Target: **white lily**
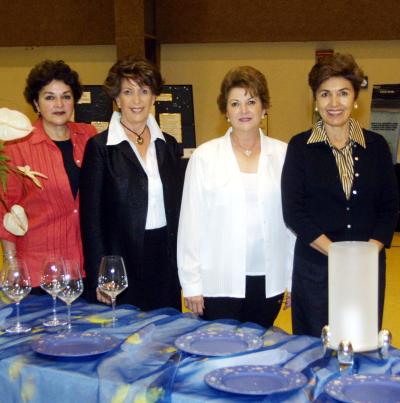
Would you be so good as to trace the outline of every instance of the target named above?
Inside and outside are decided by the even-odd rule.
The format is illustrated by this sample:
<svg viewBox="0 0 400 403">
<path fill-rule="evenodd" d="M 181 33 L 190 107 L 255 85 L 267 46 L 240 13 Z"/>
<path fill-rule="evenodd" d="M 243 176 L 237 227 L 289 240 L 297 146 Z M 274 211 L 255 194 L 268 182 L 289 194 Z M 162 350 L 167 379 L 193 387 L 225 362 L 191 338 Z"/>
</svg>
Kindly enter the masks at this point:
<svg viewBox="0 0 400 403">
<path fill-rule="evenodd" d="M 19 111 L 11 110 L 7 108 L 0 108 L 0 141 L 8 141 L 18 139 L 27 136 L 33 129 L 29 118 Z"/>
<path fill-rule="evenodd" d="M 16 204 L 11 207 L 9 212 L 4 215 L 3 221 L 3 225 L 6 230 L 12 234 L 18 236 L 23 236 L 28 230 L 28 219 L 25 212 L 24 208 L 21 206 Z"/>
</svg>

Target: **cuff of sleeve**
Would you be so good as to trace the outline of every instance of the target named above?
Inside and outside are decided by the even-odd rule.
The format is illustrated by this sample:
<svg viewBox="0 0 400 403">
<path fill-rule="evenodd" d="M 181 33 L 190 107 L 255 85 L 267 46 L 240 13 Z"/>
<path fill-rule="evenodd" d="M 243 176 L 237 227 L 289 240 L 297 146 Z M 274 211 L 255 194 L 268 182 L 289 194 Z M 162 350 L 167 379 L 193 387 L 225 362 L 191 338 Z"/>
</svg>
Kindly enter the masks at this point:
<svg viewBox="0 0 400 403">
<path fill-rule="evenodd" d="M 17 237 L 6 230 L 5 231 L 4 226 L 0 231 L 0 238 L 1 240 L 5 240 L 10 242 L 15 243 L 17 239 Z M 0 222 L 1 227 L 2 226 L 2 222 Z"/>
<path fill-rule="evenodd" d="M 385 248 L 390 248 L 393 237 L 393 232 L 390 232 L 390 234 L 387 233 L 387 230 L 383 230 L 381 231 L 378 229 L 376 229 L 373 233 L 370 238 L 378 241 L 384 244 Z"/>
<path fill-rule="evenodd" d="M 316 228 L 314 230 L 314 228 L 307 231 L 302 231 L 302 233 L 298 234 L 299 238 L 301 238 L 305 243 L 310 244 L 323 234 L 323 233 L 320 229 Z"/>
<path fill-rule="evenodd" d="M 190 285 L 186 285 L 182 287 L 184 297 L 191 297 L 196 296 L 203 295 L 203 291 L 202 286 L 201 284 L 194 284 Z"/>
</svg>

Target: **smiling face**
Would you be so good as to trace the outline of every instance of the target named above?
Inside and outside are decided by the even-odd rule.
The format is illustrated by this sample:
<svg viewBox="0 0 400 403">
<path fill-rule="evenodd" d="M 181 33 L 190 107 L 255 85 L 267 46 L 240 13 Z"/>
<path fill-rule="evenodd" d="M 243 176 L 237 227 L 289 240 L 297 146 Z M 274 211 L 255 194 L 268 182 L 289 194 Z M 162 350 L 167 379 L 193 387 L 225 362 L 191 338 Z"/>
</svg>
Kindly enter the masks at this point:
<svg viewBox="0 0 400 403">
<path fill-rule="evenodd" d="M 124 78 L 121 81 L 121 90 L 116 99 L 116 102 L 121 111 L 121 117 L 124 123 L 129 125 L 132 130 L 141 131 L 145 125 L 152 106 L 154 103 L 156 98 L 149 87 L 145 85 L 144 86 L 140 86 L 134 81 L 130 79 Z"/>
<path fill-rule="evenodd" d="M 355 100 L 355 92 L 351 82 L 343 77 L 337 76 L 339 77 L 332 77 L 322 83 L 317 90 L 315 95 L 317 108 L 322 119 L 327 127 L 343 127 L 347 124 L 354 106 Z"/>
<path fill-rule="evenodd" d="M 47 125 L 54 126 L 64 126 L 71 118 L 74 108 L 74 100 L 72 90 L 70 86 L 59 80 L 53 80 L 48 84 L 46 85 L 39 91 L 38 98 L 35 102 L 36 109 L 40 112 L 42 118 Z"/>
<path fill-rule="evenodd" d="M 226 116 L 230 121 L 232 127 L 235 132 L 252 132 L 250 131 L 258 132 L 261 120 L 265 113 L 265 108 L 263 108 L 260 98 L 257 96 L 252 96 L 246 88 L 235 87 L 230 90 L 228 95 Z"/>
</svg>

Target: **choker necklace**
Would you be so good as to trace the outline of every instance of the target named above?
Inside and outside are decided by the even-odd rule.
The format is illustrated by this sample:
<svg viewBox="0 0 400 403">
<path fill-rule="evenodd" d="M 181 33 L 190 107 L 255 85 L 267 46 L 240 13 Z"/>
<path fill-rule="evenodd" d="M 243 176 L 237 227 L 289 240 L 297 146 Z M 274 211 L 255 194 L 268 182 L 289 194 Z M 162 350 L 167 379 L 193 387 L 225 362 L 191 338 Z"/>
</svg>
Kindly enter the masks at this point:
<svg viewBox="0 0 400 403">
<path fill-rule="evenodd" d="M 130 132 L 136 135 L 137 136 L 136 141 L 137 144 L 142 145 L 144 141 L 143 137 L 142 136 L 145 131 L 147 127 L 147 125 L 145 125 L 141 133 L 139 134 L 134 131 L 127 126 L 120 120 L 121 125 Z"/>
<path fill-rule="evenodd" d="M 249 149 L 242 146 L 238 143 L 237 143 L 235 139 L 231 136 L 233 144 L 247 157 L 251 157 L 252 154 L 257 145 L 256 142 L 253 147 Z"/>
</svg>

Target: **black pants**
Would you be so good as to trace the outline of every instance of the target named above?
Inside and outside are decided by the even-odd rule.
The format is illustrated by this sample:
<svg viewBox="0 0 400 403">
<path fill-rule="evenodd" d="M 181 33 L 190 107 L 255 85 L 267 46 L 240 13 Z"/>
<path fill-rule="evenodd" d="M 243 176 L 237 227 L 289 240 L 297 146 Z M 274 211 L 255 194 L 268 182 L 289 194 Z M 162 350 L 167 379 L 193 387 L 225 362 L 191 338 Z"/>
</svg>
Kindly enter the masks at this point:
<svg viewBox="0 0 400 403">
<path fill-rule="evenodd" d="M 300 335 L 308 335 L 316 337 L 320 337 L 322 328 L 328 324 L 328 266 L 325 264 L 317 264 L 301 258 L 295 255 L 294 263 L 291 300 L 292 304 L 292 326 L 293 334 Z M 382 251 L 379 256 L 379 272 L 378 295 L 378 324 L 381 330 L 384 306 L 385 284 L 385 255 Z"/>
<path fill-rule="evenodd" d="M 246 289 L 245 298 L 215 297 L 204 297 L 205 307 L 203 318 L 207 320 L 226 319 L 235 319 L 244 322 L 255 322 L 266 328 L 272 326 L 280 310 L 283 298 L 283 293 L 270 298 L 265 298 L 265 276 L 246 276 Z"/>
<path fill-rule="evenodd" d="M 177 273 L 177 268 L 172 266 L 168 251 L 167 234 L 167 230 L 166 227 L 145 231 L 142 268 L 140 278 L 131 275 L 128 280 L 128 288 L 116 298 L 119 305 L 124 303 L 131 304 L 145 311 L 166 307 L 173 307 L 181 311 L 181 297 L 179 281 Z"/>
</svg>

